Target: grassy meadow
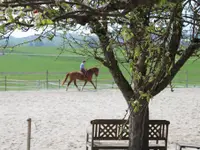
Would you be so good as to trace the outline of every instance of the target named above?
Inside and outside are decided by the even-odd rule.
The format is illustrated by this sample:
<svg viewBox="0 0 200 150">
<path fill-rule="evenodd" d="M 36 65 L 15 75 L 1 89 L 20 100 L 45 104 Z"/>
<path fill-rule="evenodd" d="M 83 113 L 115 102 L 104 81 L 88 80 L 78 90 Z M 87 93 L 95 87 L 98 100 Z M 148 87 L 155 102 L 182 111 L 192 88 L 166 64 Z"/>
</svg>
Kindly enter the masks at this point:
<svg viewBox="0 0 200 150">
<path fill-rule="evenodd" d="M 99 72 L 98 82 L 112 84 L 113 81 L 108 69 L 95 60 L 91 58 L 87 58 L 82 56 L 78 56 L 72 53 L 65 51 L 60 56 L 60 51 L 54 47 L 21 47 L 11 51 L 7 50 L 5 55 L 0 56 L 0 89 L 4 90 L 5 86 L 5 77 L 8 82 L 6 86 L 16 86 L 21 88 L 27 84 L 31 84 L 31 85 L 35 84 L 36 80 L 41 80 L 37 82 L 43 81 L 44 83 L 37 83 L 40 84 L 46 84 L 47 75 L 49 82 L 55 82 L 55 84 L 58 84 L 58 80 L 62 81 L 64 78 L 66 73 L 73 71 L 78 71 L 80 64 L 83 60 L 87 60 L 85 67 L 88 69 L 97 65 L 100 69 L 100 74 Z M 23 83 L 20 81 L 16 84 L 16 80 L 22 80 L 29 81 L 29 83 Z M 48 74 L 47 73 L 48 70 Z"/>
<path fill-rule="evenodd" d="M 98 79 L 99 81 L 104 80 L 106 84 L 107 81 L 112 82 L 113 80 L 107 68 L 103 67 L 100 63 L 93 59 L 75 55 L 75 54 L 65 51 L 60 55 L 60 51 L 55 47 L 20 47 L 13 50 L 6 50 L 6 55 L 0 56 L 0 80 L 2 80 L 6 77 L 7 79 L 20 80 L 46 80 L 47 72 L 48 70 L 48 80 L 58 80 L 58 79 L 62 80 L 67 72 L 79 70 L 79 66 L 82 60 L 85 59 L 87 60 L 86 64 L 86 68 L 90 68 L 96 66 L 100 67 L 100 73 Z M 174 80 L 174 84 L 182 86 L 191 85 L 200 85 L 200 80 L 198 75 L 200 72 L 199 65 L 200 67 L 200 60 L 195 61 L 192 57 L 185 65 L 177 75 Z M 123 71 L 127 78 L 129 77 L 125 69 Z M 29 72 L 29 74 L 22 74 L 18 72 Z"/>
</svg>

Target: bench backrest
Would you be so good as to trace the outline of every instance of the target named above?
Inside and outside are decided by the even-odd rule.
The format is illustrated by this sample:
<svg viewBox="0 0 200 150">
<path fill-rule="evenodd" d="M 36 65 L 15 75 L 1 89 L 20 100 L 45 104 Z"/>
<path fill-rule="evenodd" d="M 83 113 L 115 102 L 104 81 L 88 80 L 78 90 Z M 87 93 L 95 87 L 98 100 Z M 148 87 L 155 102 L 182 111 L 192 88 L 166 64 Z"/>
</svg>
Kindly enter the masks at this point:
<svg viewBox="0 0 200 150">
<path fill-rule="evenodd" d="M 168 127 L 170 123 L 169 121 L 165 120 L 149 120 L 149 131 L 148 136 L 149 134 L 149 140 L 163 140 L 167 141 L 168 135 Z"/>
<path fill-rule="evenodd" d="M 101 119 L 91 120 L 92 128 L 92 139 L 95 140 L 128 140 L 129 138 L 128 131 L 129 125 L 127 120 L 117 120 Z"/>
<path fill-rule="evenodd" d="M 97 119 L 91 121 L 92 127 L 92 136 L 93 140 L 128 140 L 129 138 L 129 124 L 128 120 L 110 119 Z M 168 133 L 168 126 L 170 122 L 166 120 L 149 120 L 149 130 L 148 136 L 149 134 L 149 140 L 157 140 L 155 141 L 163 140 L 167 141 Z"/>
</svg>

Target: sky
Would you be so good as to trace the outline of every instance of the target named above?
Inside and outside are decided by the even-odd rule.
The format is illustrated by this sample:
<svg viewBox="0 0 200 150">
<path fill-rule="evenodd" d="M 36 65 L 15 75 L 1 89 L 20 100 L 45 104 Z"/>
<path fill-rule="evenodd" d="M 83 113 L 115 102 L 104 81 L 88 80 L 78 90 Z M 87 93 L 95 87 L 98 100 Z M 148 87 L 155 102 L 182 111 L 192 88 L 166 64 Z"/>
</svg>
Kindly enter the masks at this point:
<svg viewBox="0 0 200 150">
<path fill-rule="evenodd" d="M 12 36 L 19 38 L 24 37 L 30 36 L 33 35 L 40 34 L 42 31 L 42 29 L 38 31 L 34 30 L 35 29 L 30 29 L 26 32 L 24 32 L 20 30 L 16 29 L 12 34 Z M 67 31 L 68 33 L 73 32 L 74 34 L 74 32 L 79 34 L 83 33 L 86 34 L 90 34 L 90 30 L 83 26 L 77 26 L 76 30 L 72 31 Z M 58 33 L 62 33 L 62 31 L 57 31 Z M 47 28 L 46 33 L 48 30 Z M 50 27 L 49 29 L 51 29 Z"/>
<path fill-rule="evenodd" d="M 33 35 L 38 34 L 41 32 L 37 32 L 34 30 L 30 29 L 30 30 L 26 32 L 22 32 L 21 30 L 16 30 L 12 33 L 12 37 L 13 36 L 18 38 L 25 37 Z"/>
</svg>

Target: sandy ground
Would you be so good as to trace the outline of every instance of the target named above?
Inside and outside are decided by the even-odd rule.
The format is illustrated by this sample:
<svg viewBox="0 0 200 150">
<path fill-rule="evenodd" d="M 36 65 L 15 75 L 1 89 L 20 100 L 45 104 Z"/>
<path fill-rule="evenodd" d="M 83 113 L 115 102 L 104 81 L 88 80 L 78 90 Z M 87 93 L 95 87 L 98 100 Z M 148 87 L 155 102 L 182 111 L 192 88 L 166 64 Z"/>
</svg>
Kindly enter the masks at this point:
<svg viewBox="0 0 200 150">
<path fill-rule="evenodd" d="M 63 88 L 62 90 L 46 91 L 34 91 L 18 92 L 12 91 L 4 92 L 0 92 L 0 150 L 26 150 L 27 140 L 27 119 L 32 118 L 32 133 L 31 150 L 85 150 L 85 141 L 86 131 L 88 128 L 90 120 L 98 118 L 123 118 L 127 107 L 126 103 L 120 91 L 115 89 L 111 90 L 101 90 L 95 91 L 91 90 L 80 92 L 74 89 L 70 89 L 67 93 Z M 169 150 L 175 150 L 175 143 L 177 142 L 195 144 L 200 143 L 200 88 L 185 88 L 176 89 L 173 93 L 168 89 L 167 89 L 155 97 L 153 99 L 150 103 L 150 119 L 165 119 L 170 121 L 169 140 Z"/>
</svg>

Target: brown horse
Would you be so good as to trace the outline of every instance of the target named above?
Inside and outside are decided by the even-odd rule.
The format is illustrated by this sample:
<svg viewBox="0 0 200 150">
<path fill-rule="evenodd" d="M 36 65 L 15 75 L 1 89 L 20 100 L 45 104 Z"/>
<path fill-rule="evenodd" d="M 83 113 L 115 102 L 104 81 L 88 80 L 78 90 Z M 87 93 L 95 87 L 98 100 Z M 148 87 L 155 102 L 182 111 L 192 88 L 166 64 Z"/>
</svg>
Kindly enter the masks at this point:
<svg viewBox="0 0 200 150">
<path fill-rule="evenodd" d="M 93 74 L 95 74 L 96 78 L 97 77 L 99 72 L 99 68 L 95 67 L 88 69 L 86 73 L 87 77 L 85 77 L 85 76 L 82 72 L 78 71 L 71 72 L 67 73 L 65 78 L 62 83 L 63 86 L 69 76 L 70 78 L 70 80 L 67 85 L 66 90 L 67 92 L 69 85 L 70 85 L 72 81 L 74 81 L 74 85 L 76 86 L 79 91 L 80 91 L 80 90 L 77 85 L 76 82 L 77 78 L 79 80 L 85 81 L 84 86 L 83 84 L 82 91 L 84 87 L 88 81 L 93 85 L 96 90 L 96 87 L 93 82 L 92 79 Z"/>
</svg>

